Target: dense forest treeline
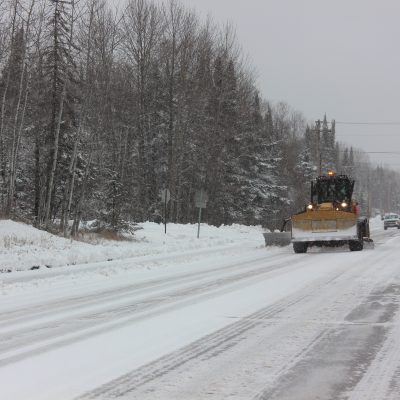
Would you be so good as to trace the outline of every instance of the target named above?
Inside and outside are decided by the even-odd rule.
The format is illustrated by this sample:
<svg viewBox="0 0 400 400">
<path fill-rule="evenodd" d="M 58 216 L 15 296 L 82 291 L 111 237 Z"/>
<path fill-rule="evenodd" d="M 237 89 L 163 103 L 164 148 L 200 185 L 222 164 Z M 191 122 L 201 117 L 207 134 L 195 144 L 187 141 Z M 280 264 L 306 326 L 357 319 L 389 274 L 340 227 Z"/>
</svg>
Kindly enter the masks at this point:
<svg viewBox="0 0 400 400">
<path fill-rule="evenodd" d="M 161 4 L 146 0 L 130 0 L 124 9 L 117 10 L 103 0 L 0 0 L 0 212 L 3 217 L 24 218 L 43 228 L 58 227 L 66 235 L 75 234 L 82 220 L 96 219 L 102 227 L 119 230 L 129 221 L 142 221 L 154 218 L 161 212 L 160 190 L 169 188 L 168 219 L 174 222 L 194 222 L 198 216 L 194 201 L 196 190 L 205 189 L 209 199 L 203 216 L 208 223 L 217 225 L 234 223 L 261 224 L 270 228 L 278 228 L 282 219 L 302 207 L 309 197 L 309 183 L 318 171 L 315 126 L 308 124 L 304 116 L 283 103 L 271 104 L 259 94 L 249 65 L 245 62 L 231 26 L 218 26 L 210 19 L 203 21 L 177 1 L 171 0 Z M 381 167 L 373 169 L 363 151 L 345 147 L 335 140 L 335 123 L 329 124 L 325 117 L 321 122 L 320 148 L 323 170 L 329 167 L 357 178 L 356 195 L 364 209 L 398 210 L 400 202 L 399 174 Z"/>
</svg>

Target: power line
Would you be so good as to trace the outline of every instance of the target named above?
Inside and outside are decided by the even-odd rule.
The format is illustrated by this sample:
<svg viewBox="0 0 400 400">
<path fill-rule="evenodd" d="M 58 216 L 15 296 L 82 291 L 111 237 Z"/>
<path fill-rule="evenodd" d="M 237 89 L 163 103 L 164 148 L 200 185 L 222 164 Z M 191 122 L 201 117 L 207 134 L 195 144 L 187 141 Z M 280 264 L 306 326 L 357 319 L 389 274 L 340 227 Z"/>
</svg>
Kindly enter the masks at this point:
<svg viewBox="0 0 400 400">
<path fill-rule="evenodd" d="M 348 133 L 336 132 L 336 135 L 339 136 L 356 136 L 375 137 L 379 137 L 383 136 L 388 137 L 399 137 L 400 135 L 400 133 L 394 133 L 396 134 L 390 133 L 386 133 L 388 134 L 382 133 L 367 134 L 362 132 L 354 133 Z"/>
<path fill-rule="evenodd" d="M 363 122 L 345 121 L 335 121 L 336 124 L 349 125 L 400 125 L 400 122 Z"/>
<path fill-rule="evenodd" d="M 400 151 L 366 151 L 362 150 L 359 152 L 367 154 L 391 154 L 400 155 Z M 346 152 L 346 148 L 345 150 L 337 150 L 340 152 Z M 356 149 L 355 152 L 358 152 Z"/>
<path fill-rule="evenodd" d="M 364 153 L 371 154 L 394 154 L 399 155 L 400 153 L 400 152 L 384 151 L 363 151 Z"/>
</svg>

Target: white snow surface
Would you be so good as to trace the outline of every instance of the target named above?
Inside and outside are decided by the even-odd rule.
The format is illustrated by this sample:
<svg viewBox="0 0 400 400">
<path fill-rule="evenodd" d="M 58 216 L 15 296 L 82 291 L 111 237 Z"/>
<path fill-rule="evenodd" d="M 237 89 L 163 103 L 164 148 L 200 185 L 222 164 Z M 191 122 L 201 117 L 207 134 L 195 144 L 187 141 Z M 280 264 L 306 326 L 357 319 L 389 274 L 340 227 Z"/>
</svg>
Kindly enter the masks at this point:
<svg viewBox="0 0 400 400">
<path fill-rule="evenodd" d="M 347 398 L 355 399 L 396 400 L 399 392 L 400 356 L 400 311 L 400 232 L 393 230 L 385 231 L 378 217 L 371 224 L 376 249 L 352 253 L 346 248 L 310 251 L 306 254 L 294 254 L 291 247 L 264 247 L 261 227 L 228 226 L 217 228 L 203 225 L 197 240 L 197 225 L 168 225 L 166 236 L 163 225 L 144 223 L 132 241 L 89 244 L 67 240 L 13 221 L 0 221 L 1 270 L 13 272 L 0 274 L 0 398 L 5 400 L 46 399 L 51 400 L 100 398 L 173 400 L 267 399 L 292 400 Z M 33 266 L 41 266 L 36 270 L 28 270 Z"/>
<path fill-rule="evenodd" d="M 167 231 L 165 235 L 164 225 L 150 222 L 138 224 L 139 229 L 135 233 L 130 241 L 116 241 L 97 239 L 94 244 L 86 243 L 57 236 L 22 223 L 9 220 L 0 220 L 0 271 L 19 271 L 23 270 L 65 266 L 111 260 L 132 258 L 165 253 L 181 253 L 189 250 L 200 249 L 239 243 L 244 239 L 248 241 L 253 240 L 261 245 L 263 244 L 262 237 L 260 237 L 261 227 L 247 227 L 240 225 L 224 226 L 219 228 L 202 224 L 198 240 L 197 237 L 198 224 L 181 225 L 177 224 L 167 224 Z"/>
</svg>

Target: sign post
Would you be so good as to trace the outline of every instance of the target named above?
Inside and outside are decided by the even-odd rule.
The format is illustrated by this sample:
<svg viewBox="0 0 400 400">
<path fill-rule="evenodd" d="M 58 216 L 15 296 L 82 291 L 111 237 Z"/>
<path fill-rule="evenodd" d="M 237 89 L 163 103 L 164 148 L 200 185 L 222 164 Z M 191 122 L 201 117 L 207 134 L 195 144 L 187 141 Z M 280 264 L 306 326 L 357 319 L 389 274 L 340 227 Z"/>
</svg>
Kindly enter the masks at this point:
<svg viewBox="0 0 400 400">
<path fill-rule="evenodd" d="M 166 213 L 167 203 L 169 202 L 170 198 L 170 193 L 169 189 L 161 189 L 160 192 L 160 197 L 163 203 L 164 213 L 164 217 L 165 235 L 166 233 Z"/>
<path fill-rule="evenodd" d="M 199 208 L 199 214 L 198 227 L 197 238 L 199 238 L 200 229 L 201 219 L 202 208 L 206 208 L 207 203 L 208 199 L 208 196 L 204 189 L 200 189 L 202 190 L 196 191 L 195 196 L 195 206 Z"/>
</svg>

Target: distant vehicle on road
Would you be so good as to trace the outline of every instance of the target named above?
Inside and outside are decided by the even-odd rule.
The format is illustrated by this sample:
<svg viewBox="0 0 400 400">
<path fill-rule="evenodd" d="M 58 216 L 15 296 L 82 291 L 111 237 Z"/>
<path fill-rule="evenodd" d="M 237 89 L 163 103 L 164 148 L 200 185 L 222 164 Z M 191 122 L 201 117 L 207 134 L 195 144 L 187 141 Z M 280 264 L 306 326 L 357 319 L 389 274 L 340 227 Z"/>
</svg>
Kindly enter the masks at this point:
<svg viewBox="0 0 400 400">
<path fill-rule="evenodd" d="M 395 228 L 400 229 L 400 216 L 397 214 L 393 213 L 389 213 L 385 215 L 383 220 L 384 222 L 384 230 L 386 230 L 391 227 Z"/>
</svg>

